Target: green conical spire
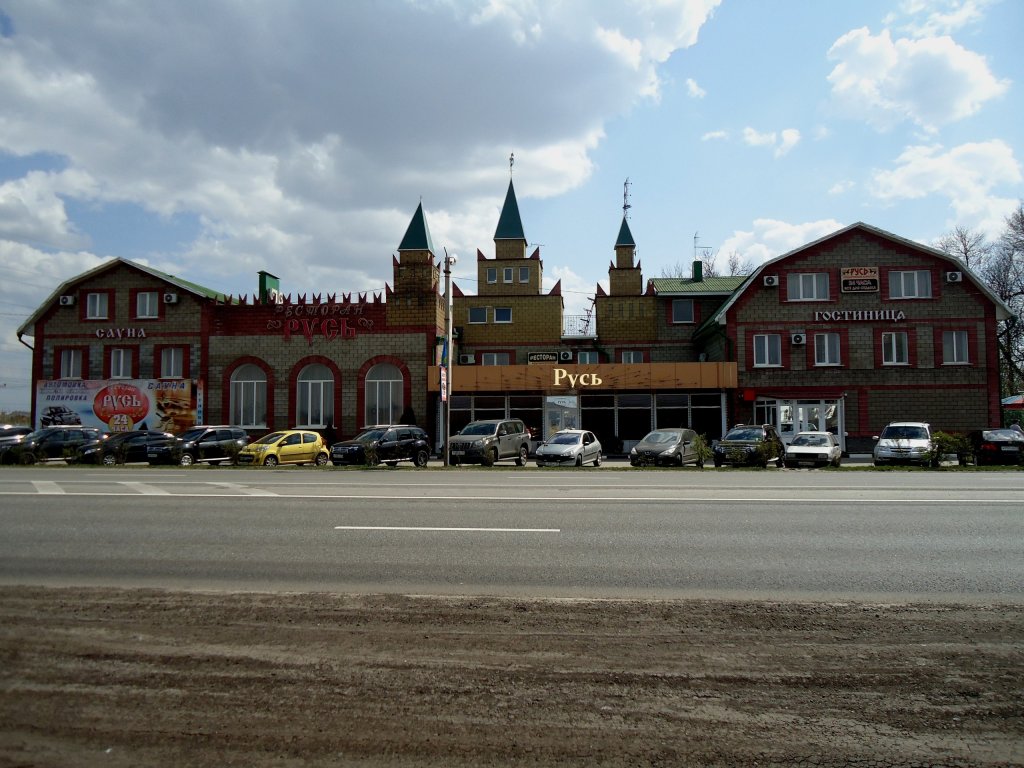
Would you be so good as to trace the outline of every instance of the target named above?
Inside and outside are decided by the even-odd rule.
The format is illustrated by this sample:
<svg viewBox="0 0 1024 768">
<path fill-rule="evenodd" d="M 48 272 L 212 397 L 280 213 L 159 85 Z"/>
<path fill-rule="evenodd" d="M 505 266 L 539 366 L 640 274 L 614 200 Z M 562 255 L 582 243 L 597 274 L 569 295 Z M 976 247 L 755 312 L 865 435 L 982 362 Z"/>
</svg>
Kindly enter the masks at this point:
<svg viewBox="0 0 1024 768">
<path fill-rule="evenodd" d="M 526 240 L 521 220 L 513 184 L 511 179 L 506 197 L 494 237 L 495 240 Z"/>
<path fill-rule="evenodd" d="M 624 215 L 615 245 L 616 249 L 621 246 L 632 247 L 636 247 L 636 245 L 630 230 L 627 220 Z"/>
<path fill-rule="evenodd" d="M 420 202 L 397 251 L 405 251 L 426 250 L 433 254 L 435 252 L 429 230 L 425 218 L 421 202 Z"/>
</svg>

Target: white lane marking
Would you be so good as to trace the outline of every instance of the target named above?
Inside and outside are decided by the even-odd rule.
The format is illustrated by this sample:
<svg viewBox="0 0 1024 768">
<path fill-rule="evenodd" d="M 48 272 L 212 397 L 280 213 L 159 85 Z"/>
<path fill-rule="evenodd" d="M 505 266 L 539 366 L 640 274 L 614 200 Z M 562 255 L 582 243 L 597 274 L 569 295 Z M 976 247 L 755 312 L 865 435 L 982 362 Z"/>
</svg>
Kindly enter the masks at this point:
<svg viewBox="0 0 1024 768">
<path fill-rule="evenodd" d="M 560 533 L 560 529 L 554 528 L 549 529 L 543 528 L 496 528 L 474 527 L 441 527 L 419 526 L 346 526 L 335 526 L 334 530 L 373 531 L 417 531 L 440 532 L 486 532 L 509 533 Z"/>
<path fill-rule="evenodd" d="M 56 495 L 65 494 L 64 490 L 56 481 L 31 481 L 36 493 L 39 494 Z"/>
<path fill-rule="evenodd" d="M 119 484 L 124 486 L 140 494 L 147 495 L 170 495 L 169 491 L 162 489 L 146 483 L 138 482 L 120 482 Z"/>
<path fill-rule="evenodd" d="M 218 487 L 222 487 L 228 490 L 238 492 L 233 495 L 253 496 L 268 496 L 275 497 L 279 495 L 269 490 L 253 488 L 236 483 L 226 482 L 210 482 L 209 485 Z"/>
</svg>

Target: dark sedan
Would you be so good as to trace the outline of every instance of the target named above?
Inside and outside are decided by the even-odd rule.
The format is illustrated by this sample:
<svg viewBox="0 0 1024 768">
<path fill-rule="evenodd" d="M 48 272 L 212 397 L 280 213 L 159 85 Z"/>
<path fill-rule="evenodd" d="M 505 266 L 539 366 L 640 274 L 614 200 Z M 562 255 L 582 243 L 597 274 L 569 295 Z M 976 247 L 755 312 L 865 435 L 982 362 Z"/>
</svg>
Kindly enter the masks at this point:
<svg viewBox="0 0 1024 768">
<path fill-rule="evenodd" d="M 93 463 L 111 466 L 131 462 L 149 462 L 149 452 L 158 446 L 164 446 L 173 443 L 175 436 L 171 433 L 152 430 L 140 430 L 113 434 L 109 438 L 93 440 L 82 445 L 71 460 L 77 463 Z"/>
<path fill-rule="evenodd" d="M 430 454 L 429 438 L 424 430 L 416 426 L 400 425 L 386 425 L 367 428 L 353 439 L 335 443 L 331 448 L 331 460 L 334 465 L 371 465 L 379 463 L 395 466 L 400 461 L 410 460 L 419 468 L 427 465 Z"/>
<path fill-rule="evenodd" d="M 20 442 L 11 445 L 0 458 L 4 464 L 16 463 L 29 464 L 39 461 L 66 460 L 73 458 L 78 449 L 87 442 L 102 440 L 107 434 L 97 428 L 70 427 L 50 427 L 37 430 L 24 437 Z"/>
<path fill-rule="evenodd" d="M 996 428 L 987 430 L 979 430 L 969 433 L 967 437 L 971 444 L 975 463 L 979 465 L 1006 464 L 1020 464 L 1024 459 L 1024 433 L 1011 429 Z"/>
</svg>

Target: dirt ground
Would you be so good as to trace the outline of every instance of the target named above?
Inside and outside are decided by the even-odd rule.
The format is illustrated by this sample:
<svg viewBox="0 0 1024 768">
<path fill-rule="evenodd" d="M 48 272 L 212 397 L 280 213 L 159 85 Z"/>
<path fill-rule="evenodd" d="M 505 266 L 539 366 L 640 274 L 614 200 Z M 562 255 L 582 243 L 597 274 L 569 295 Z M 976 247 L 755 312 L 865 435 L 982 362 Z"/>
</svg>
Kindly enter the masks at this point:
<svg viewBox="0 0 1024 768">
<path fill-rule="evenodd" d="M 265 594 L 0 587 L 0 766 L 219 766 L 767 766 L 1003 766 L 1024 764 L 1024 606 L 692 601 L 578 601 L 309 594 Z"/>
</svg>

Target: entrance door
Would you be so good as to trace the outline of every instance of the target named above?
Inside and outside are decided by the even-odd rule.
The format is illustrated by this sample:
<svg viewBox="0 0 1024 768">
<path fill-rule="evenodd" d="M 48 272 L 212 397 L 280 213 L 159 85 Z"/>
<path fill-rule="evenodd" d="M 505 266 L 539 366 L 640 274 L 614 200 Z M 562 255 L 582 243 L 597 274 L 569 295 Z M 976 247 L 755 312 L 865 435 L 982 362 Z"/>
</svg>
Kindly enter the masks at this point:
<svg viewBox="0 0 1024 768">
<path fill-rule="evenodd" d="M 803 400 L 768 399 L 758 401 L 755 405 L 755 416 L 759 423 L 770 423 L 775 425 L 784 441 L 788 444 L 799 431 L 827 431 L 836 435 L 841 447 L 845 452 L 845 438 L 843 416 L 843 398 L 837 399 Z"/>
<path fill-rule="evenodd" d="M 544 431 L 542 439 L 547 440 L 552 435 L 562 429 L 577 429 L 579 424 L 579 396 L 547 396 L 544 402 Z"/>
</svg>

